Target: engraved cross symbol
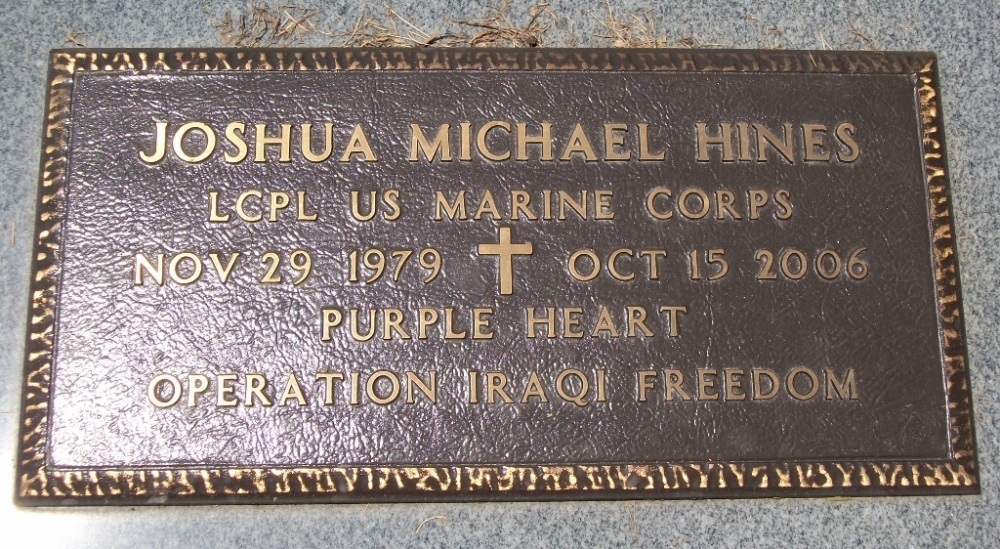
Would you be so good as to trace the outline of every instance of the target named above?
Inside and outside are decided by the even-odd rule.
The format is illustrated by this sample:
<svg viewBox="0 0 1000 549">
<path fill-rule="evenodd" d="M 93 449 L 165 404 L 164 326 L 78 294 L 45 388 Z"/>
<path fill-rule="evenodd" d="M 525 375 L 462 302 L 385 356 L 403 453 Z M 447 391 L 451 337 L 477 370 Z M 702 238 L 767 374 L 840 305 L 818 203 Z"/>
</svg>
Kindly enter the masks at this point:
<svg viewBox="0 0 1000 549">
<path fill-rule="evenodd" d="M 529 242 L 523 243 L 513 243 L 511 227 L 499 227 L 499 243 L 480 243 L 477 252 L 481 255 L 496 255 L 499 259 L 499 267 L 498 272 L 500 295 L 509 295 L 513 293 L 513 255 L 531 255 L 533 251 L 533 244 Z"/>
</svg>

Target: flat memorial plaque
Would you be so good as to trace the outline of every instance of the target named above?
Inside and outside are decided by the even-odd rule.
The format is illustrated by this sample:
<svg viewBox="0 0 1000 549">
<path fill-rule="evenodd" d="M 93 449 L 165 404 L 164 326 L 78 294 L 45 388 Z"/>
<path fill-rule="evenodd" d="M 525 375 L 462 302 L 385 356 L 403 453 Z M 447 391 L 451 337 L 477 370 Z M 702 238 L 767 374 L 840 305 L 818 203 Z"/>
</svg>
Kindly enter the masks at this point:
<svg viewBox="0 0 1000 549">
<path fill-rule="evenodd" d="M 925 53 L 639 50 L 341 50 L 55 51 L 50 70 L 26 360 L 16 499 L 28 505 L 331 501 L 717 497 L 977 493 L 979 485 L 935 56 Z"/>
</svg>

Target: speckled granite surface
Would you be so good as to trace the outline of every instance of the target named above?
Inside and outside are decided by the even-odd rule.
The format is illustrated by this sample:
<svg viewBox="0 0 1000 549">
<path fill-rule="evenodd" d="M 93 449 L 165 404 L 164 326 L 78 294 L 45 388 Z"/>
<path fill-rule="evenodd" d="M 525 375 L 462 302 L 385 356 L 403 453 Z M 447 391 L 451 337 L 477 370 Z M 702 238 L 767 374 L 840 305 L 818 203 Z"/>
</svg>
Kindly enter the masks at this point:
<svg viewBox="0 0 1000 549">
<path fill-rule="evenodd" d="M 0 194 L 0 377 L 0 539 L 20 547 L 361 546 L 576 546 L 583 545 L 688 546 L 996 546 L 1000 541 L 1000 397 L 994 387 L 1000 376 L 1000 337 L 993 326 L 1000 322 L 1000 264 L 994 243 L 1000 236 L 1000 142 L 995 137 L 996 120 L 1000 119 L 1000 67 L 1000 2 L 989 0 L 942 2 L 914 0 L 807 3 L 728 0 L 614 3 L 618 15 L 646 11 L 673 40 L 685 36 L 733 47 L 758 47 L 778 43 L 787 48 L 858 48 L 866 42 L 849 30 L 854 26 L 884 49 L 933 50 L 939 55 L 952 183 L 955 200 L 983 495 L 966 497 L 800 500 L 391 505 L 249 506 L 162 508 L 15 509 L 12 501 L 29 262 L 47 57 L 48 49 L 67 46 L 66 35 L 76 29 L 89 47 L 222 46 L 213 24 L 227 9 L 235 12 L 246 4 L 240 1 L 210 3 L 179 0 L 98 0 L 91 2 L 4 2 L 0 12 Z M 597 45 L 605 7 L 599 3 L 554 0 L 553 7 L 565 21 L 549 37 L 549 45 L 564 45 L 574 34 L 580 45 Z M 393 7 L 416 25 L 432 31 L 445 19 L 482 16 L 486 5 L 477 1 L 438 0 L 426 2 L 394 1 Z M 322 24 L 342 30 L 359 16 L 359 7 L 347 2 L 326 5 L 315 1 L 323 10 Z M 515 4 L 512 17 L 524 16 Z"/>
</svg>

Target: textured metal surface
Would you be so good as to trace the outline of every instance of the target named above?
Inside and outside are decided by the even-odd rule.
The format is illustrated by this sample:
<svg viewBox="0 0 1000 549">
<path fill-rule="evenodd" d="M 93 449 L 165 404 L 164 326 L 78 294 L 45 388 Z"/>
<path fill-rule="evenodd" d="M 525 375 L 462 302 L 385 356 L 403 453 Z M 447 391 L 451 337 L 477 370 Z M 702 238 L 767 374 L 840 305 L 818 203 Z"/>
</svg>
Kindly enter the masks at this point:
<svg viewBox="0 0 1000 549">
<path fill-rule="evenodd" d="M 271 496 L 304 500 L 318 493 L 340 499 L 454 497 L 488 498 L 802 494 L 821 487 L 820 493 L 912 493 L 976 491 L 978 485 L 950 213 L 933 59 L 927 55 L 758 52 L 494 52 L 339 51 L 331 52 L 72 52 L 54 54 L 42 185 L 28 363 L 20 497 L 24 502 L 249 500 Z M 478 348 L 471 342 L 432 351 L 440 371 L 459 371 L 468 360 L 517 369 L 579 361 L 614 372 L 636 358 L 652 363 L 666 356 L 723 368 L 722 360 L 756 361 L 773 368 L 782 360 L 858 364 L 863 396 L 855 408 L 782 401 L 769 408 L 689 403 L 690 418 L 647 409 L 625 406 L 550 406 L 550 417 L 526 422 L 514 406 L 502 413 L 456 405 L 417 409 L 402 430 L 391 417 L 408 409 L 380 408 L 340 420 L 379 430 L 339 444 L 324 437 L 323 425 L 334 415 L 268 410 L 237 413 L 234 423 L 208 418 L 140 407 L 144 395 L 143 330 L 157 331 L 157 315 L 177 307 L 174 327 L 198 334 L 168 353 L 190 363 L 197 354 L 244 363 L 271 349 L 275 366 L 341 360 L 394 363 L 428 360 L 419 350 L 379 346 L 369 358 L 332 353 L 308 338 L 299 311 L 287 303 L 228 334 L 201 311 L 226 307 L 226 297 L 253 295 L 247 287 L 229 296 L 194 293 L 194 301 L 175 306 L 171 296 L 133 305 L 121 303 L 122 264 L 94 265 L 114 256 L 152 239 L 165 247 L 188 246 L 199 238 L 199 195 L 201 180 L 178 171 L 162 177 L 171 184 L 136 190 L 132 160 L 115 159 L 116 143 L 138 132 L 135 121 L 184 110 L 187 101 L 212 105 L 219 86 L 237 98 L 263 89 L 245 109 L 238 99 L 212 116 L 256 121 L 247 111 L 310 110 L 301 98 L 339 85 L 394 107 L 383 129 L 404 126 L 411 109 L 440 119 L 489 117 L 518 120 L 543 111 L 555 121 L 584 117 L 580 89 L 609 103 L 617 86 L 642 88 L 655 76 L 691 97 L 675 110 L 658 111 L 668 98 L 650 91 L 635 103 L 664 120 L 691 122 L 697 91 L 730 85 L 739 98 L 757 92 L 774 99 L 744 107 L 745 117 L 816 114 L 816 105 L 785 105 L 785 99 L 821 86 L 831 117 L 842 99 L 881 132 L 868 143 L 879 169 L 852 171 L 852 186 L 805 191 L 800 206 L 814 212 L 824 206 L 834 222 L 799 221 L 788 226 L 798 238 L 835 242 L 868 239 L 893 256 L 883 262 L 885 279 L 844 292 L 838 308 L 829 283 L 798 284 L 794 299 L 823 309 L 781 324 L 773 307 L 788 295 L 761 293 L 746 279 L 710 293 L 698 309 L 715 315 L 691 321 L 694 337 L 636 345 L 586 342 L 593 355 L 581 358 L 577 346 L 544 342 L 527 347 L 502 338 Z M 560 248 L 564 240 L 598 248 L 641 240 L 681 244 L 683 235 L 649 232 L 627 213 L 601 235 L 586 233 L 587 223 L 552 227 L 513 223 L 516 236 Z M 543 269 L 519 274 L 537 307 L 561 305 L 570 299 L 611 300 L 618 307 L 648 300 L 655 290 L 594 283 L 582 295 L 553 282 L 558 274 Z M 479 222 L 449 230 L 416 226 L 360 234 L 363 239 L 390 247 L 401 238 L 416 246 L 441 234 L 447 262 L 497 234 L 494 222 Z M 572 186 L 574 173 L 629 180 L 620 197 L 660 180 L 664 172 L 631 164 L 624 168 L 567 166 L 489 172 L 503 190 L 544 174 Z M 434 296 L 492 293 L 493 264 L 479 260 Z M 782 235 L 714 227 L 696 232 L 698 240 L 780 245 Z M 302 348 L 262 340 L 258 347 L 234 343 L 272 332 L 290 333 Z M 451 88 L 417 106 L 407 102 L 406 90 Z M 497 90 L 512 90 L 528 81 L 536 86 L 517 107 Z M 318 439 L 281 443 L 282 436 L 310 426 Z M 800 178 L 804 166 L 770 167 L 773 177 Z M 391 164 L 374 176 L 412 186 Z M 226 245 L 259 246 L 259 234 L 247 232 Z M 345 101 L 338 113 L 368 112 L 372 104 Z M 123 195 L 136 197 L 135 211 L 121 218 Z M 711 120 L 721 106 L 707 99 L 701 107 Z M 285 232 L 277 240 L 296 243 L 310 235 Z M 419 69 L 468 69 L 462 73 L 418 74 Z M 754 265 L 747 247 L 742 262 L 748 280 Z M 549 73 L 547 69 L 587 69 L 597 74 Z M 681 169 L 674 175 L 707 178 L 714 174 Z M 311 173 L 288 172 L 282 182 L 305 180 Z M 157 203 L 173 191 L 179 199 L 174 205 Z M 615 113 L 596 100 L 599 118 Z M 390 142 L 394 137 L 374 132 L 373 142 Z M 461 420 L 471 418 L 477 429 L 462 431 Z M 375 287 L 358 290 L 357 298 L 374 295 Z M 305 76 L 275 72 L 311 68 Z M 107 103 L 116 94 L 136 102 Z M 493 101 L 504 113 L 484 112 Z M 454 443 L 434 440 L 443 431 Z M 323 228 L 336 231 L 344 219 Z"/>
</svg>

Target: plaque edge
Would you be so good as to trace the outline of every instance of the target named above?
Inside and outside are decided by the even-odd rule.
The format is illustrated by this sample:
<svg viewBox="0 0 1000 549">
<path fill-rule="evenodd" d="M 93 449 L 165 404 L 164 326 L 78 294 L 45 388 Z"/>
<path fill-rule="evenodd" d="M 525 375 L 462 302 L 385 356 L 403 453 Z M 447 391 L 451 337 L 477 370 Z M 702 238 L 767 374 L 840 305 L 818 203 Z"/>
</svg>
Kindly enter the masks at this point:
<svg viewBox="0 0 1000 549">
<path fill-rule="evenodd" d="M 610 499 L 737 498 L 761 497 L 979 494 L 980 487 L 951 194 L 947 166 L 936 54 L 928 52 L 865 52 L 754 50 L 495 49 L 259 49 L 51 50 L 48 74 L 33 253 L 14 500 L 20 506 L 228 503 Z M 951 460 L 864 461 L 670 462 L 657 465 L 611 464 L 449 466 L 193 468 L 49 470 L 46 465 L 50 384 L 60 266 L 59 260 L 73 82 L 76 72 L 136 72 L 336 70 L 499 70 L 654 71 L 913 74 L 920 126 L 936 294 Z"/>
</svg>

